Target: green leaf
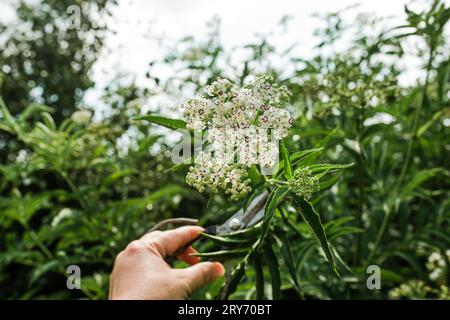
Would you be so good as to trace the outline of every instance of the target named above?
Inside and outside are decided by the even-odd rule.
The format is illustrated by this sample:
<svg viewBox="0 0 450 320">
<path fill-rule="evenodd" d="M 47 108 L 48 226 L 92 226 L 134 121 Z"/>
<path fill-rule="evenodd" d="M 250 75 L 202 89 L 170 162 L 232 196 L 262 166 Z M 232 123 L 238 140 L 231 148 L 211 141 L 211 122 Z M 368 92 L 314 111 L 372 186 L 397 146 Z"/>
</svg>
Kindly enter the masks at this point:
<svg viewBox="0 0 450 320">
<path fill-rule="evenodd" d="M 287 179 L 292 179 L 293 177 L 293 172 L 292 165 L 290 157 L 289 152 L 283 142 L 280 143 L 280 147 L 281 159 L 283 160 L 284 170 L 284 174 Z"/>
<path fill-rule="evenodd" d="M 361 135 L 360 140 L 363 141 L 371 137 L 379 132 L 382 132 L 388 130 L 393 126 L 383 123 L 378 123 L 368 126 L 364 127 L 361 133 Z"/>
<path fill-rule="evenodd" d="M 323 148 L 319 148 L 304 150 L 293 153 L 290 157 L 291 162 L 293 162 L 294 163 L 299 161 L 312 154 L 316 154 L 322 152 L 324 148 L 322 147 Z"/>
<path fill-rule="evenodd" d="M 182 129 L 186 129 L 186 122 L 182 120 L 176 119 L 172 119 L 164 117 L 151 115 L 145 115 L 134 118 L 134 120 L 138 121 L 143 120 L 160 125 L 173 130 Z"/>
<path fill-rule="evenodd" d="M 19 132 L 19 128 L 14 118 L 10 113 L 6 105 L 1 97 L 0 98 L 0 110 L 2 114 L 6 124 L 15 132 L 17 133 Z"/>
<path fill-rule="evenodd" d="M 354 166 L 354 163 L 349 163 L 351 164 L 318 164 L 309 166 L 309 168 L 313 174 L 318 174 L 326 171 L 329 172 L 335 172 L 335 171 L 347 168 Z"/>
<path fill-rule="evenodd" d="M 46 112 L 50 113 L 54 111 L 52 108 L 45 105 L 37 104 L 30 104 L 30 105 L 26 107 L 26 108 L 19 116 L 18 120 L 21 122 L 23 122 L 27 120 L 28 118 L 37 113 Z"/>
<path fill-rule="evenodd" d="M 237 287 L 239 284 L 241 280 L 245 275 L 245 268 L 247 263 L 246 259 L 240 263 L 238 265 L 233 271 L 230 277 L 230 280 L 226 282 L 222 288 L 220 293 L 217 297 L 217 298 L 222 299 L 226 299 L 230 296 L 229 295 L 236 291 Z"/>
<path fill-rule="evenodd" d="M 263 223 L 262 221 L 249 228 L 245 229 L 243 229 L 238 231 L 220 235 L 223 237 L 237 239 L 247 239 L 245 240 L 251 239 L 261 234 L 261 230 Z"/>
<path fill-rule="evenodd" d="M 302 295 L 302 294 L 301 290 L 296 271 L 298 269 L 295 265 L 291 249 L 291 246 L 288 239 L 282 229 L 278 231 L 275 238 L 281 250 L 282 255 L 287 268 L 289 272 L 296 289 L 299 294 Z"/>
<path fill-rule="evenodd" d="M 265 258 L 269 268 L 269 272 L 271 277 L 272 292 L 272 296 L 273 300 L 280 300 L 281 296 L 281 279 L 279 270 L 279 266 L 277 256 L 276 256 L 270 243 L 265 241 L 263 245 L 263 249 Z"/>
<path fill-rule="evenodd" d="M 417 137 L 421 137 L 431 126 L 445 114 L 446 114 L 450 113 L 450 108 L 446 108 L 437 112 L 433 115 L 429 121 L 428 121 L 418 129 L 417 133 Z"/>
<path fill-rule="evenodd" d="M 59 261 L 56 260 L 52 260 L 40 265 L 36 268 L 35 268 L 31 274 L 29 282 L 29 286 L 31 286 L 40 278 L 45 274 L 48 272 L 53 271 L 60 265 Z"/>
<path fill-rule="evenodd" d="M 193 157 L 190 157 L 185 159 L 179 163 L 176 164 L 169 168 L 170 169 L 165 170 L 165 173 L 169 172 L 173 172 L 185 167 L 192 165 L 194 161 Z"/>
<path fill-rule="evenodd" d="M 256 300 L 263 300 L 264 298 L 264 288 L 265 284 L 264 277 L 263 269 L 260 258 L 258 255 L 254 255 L 252 259 L 253 265 L 255 271 L 256 289 Z"/>
<path fill-rule="evenodd" d="M 52 116 L 47 112 L 43 112 L 41 115 L 44 122 L 46 126 L 50 129 L 54 131 L 57 129 L 55 122 Z"/>
<path fill-rule="evenodd" d="M 407 194 L 411 192 L 416 188 L 429 179 L 444 171 L 442 168 L 433 168 L 431 169 L 427 169 L 417 172 L 412 179 L 406 185 L 403 189 L 403 194 Z"/>
<path fill-rule="evenodd" d="M 196 253 L 192 254 L 193 256 L 202 257 L 200 258 L 210 259 L 218 261 L 223 261 L 228 260 L 246 255 L 251 249 L 252 248 L 243 248 L 239 249 L 223 250 L 213 252 L 201 253 Z"/>
<path fill-rule="evenodd" d="M 283 186 L 277 188 L 270 194 L 266 204 L 265 212 L 260 240 L 261 243 L 267 234 L 272 220 L 276 209 L 281 202 L 286 197 L 289 192 L 289 188 L 287 186 Z"/>
<path fill-rule="evenodd" d="M 324 181 L 320 181 L 319 184 L 319 191 L 323 191 L 328 189 L 332 187 L 339 179 L 340 178 L 340 174 L 337 174 L 331 178 Z"/>
<path fill-rule="evenodd" d="M 217 244 L 222 245 L 236 245 L 249 244 L 249 242 L 248 240 L 240 239 L 235 239 L 228 237 L 223 237 L 206 233 L 202 233 L 202 237 L 203 236 L 208 239 Z"/>
<path fill-rule="evenodd" d="M 293 194 L 293 203 L 301 213 L 302 217 L 308 225 L 313 233 L 316 237 L 319 243 L 322 248 L 329 263 L 335 273 L 339 275 L 334 262 L 333 256 L 328 243 L 327 237 L 324 230 L 319 214 L 315 211 L 312 205 L 307 201 L 297 195 Z"/>
</svg>

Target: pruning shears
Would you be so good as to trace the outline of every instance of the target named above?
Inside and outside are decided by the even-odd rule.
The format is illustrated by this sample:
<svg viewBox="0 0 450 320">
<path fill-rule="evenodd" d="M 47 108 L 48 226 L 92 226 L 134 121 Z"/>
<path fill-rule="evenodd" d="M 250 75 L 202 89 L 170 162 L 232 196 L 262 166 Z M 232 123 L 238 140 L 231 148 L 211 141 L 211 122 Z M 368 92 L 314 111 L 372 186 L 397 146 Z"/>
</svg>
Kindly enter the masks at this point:
<svg viewBox="0 0 450 320">
<path fill-rule="evenodd" d="M 243 208 L 234 213 L 230 218 L 223 223 L 218 225 L 213 225 L 205 227 L 205 232 L 214 235 L 223 235 L 235 232 L 249 228 L 259 223 L 263 219 L 264 215 L 265 207 L 269 194 L 266 190 L 253 199 L 245 209 Z M 169 225 L 198 225 L 198 219 L 182 218 L 174 218 L 172 219 L 163 220 L 148 231 L 149 232 L 162 229 Z M 183 252 L 191 245 L 201 237 L 201 235 L 186 245 L 175 252 L 173 256 L 175 257 L 179 255 Z"/>
<path fill-rule="evenodd" d="M 255 225 L 262 220 L 264 216 L 265 206 L 267 199 L 269 195 L 267 191 L 264 192 L 255 197 L 249 204 L 246 209 L 242 208 L 235 213 L 226 221 L 223 224 L 210 226 L 205 228 L 207 233 L 215 235 L 221 235 L 230 233 L 249 228 Z"/>
</svg>

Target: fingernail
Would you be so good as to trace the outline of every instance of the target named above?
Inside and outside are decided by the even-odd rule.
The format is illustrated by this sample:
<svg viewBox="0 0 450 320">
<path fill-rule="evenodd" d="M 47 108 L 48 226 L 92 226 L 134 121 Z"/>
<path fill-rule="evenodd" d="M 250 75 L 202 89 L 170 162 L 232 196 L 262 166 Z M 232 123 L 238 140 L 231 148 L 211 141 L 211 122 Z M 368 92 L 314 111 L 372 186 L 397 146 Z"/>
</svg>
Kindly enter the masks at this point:
<svg viewBox="0 0 450 320">
<path fill-rule="evenodd" d="M 224 267 L 221 263 L 217 262 L 214 262 L 214 277 L 217 278 L 222 277 L 224 275 L 225 271 Z"/>
</svg>

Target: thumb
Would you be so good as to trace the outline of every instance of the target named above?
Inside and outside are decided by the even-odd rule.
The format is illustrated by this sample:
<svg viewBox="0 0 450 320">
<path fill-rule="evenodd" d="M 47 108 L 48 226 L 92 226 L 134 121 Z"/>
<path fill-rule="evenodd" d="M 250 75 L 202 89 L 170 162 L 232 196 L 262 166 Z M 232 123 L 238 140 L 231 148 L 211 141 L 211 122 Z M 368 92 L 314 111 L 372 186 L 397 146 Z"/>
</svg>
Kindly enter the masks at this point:
<svg viewBox="0 0 450 320">
<path fill-rule="evenodd" d="M 224 275 L 225 271 L 223 265 L 218 262 L 201 262 L 182 270 L 183 273 L 189 283 L 192 290 L 193 291 L 219 278 Z"/>
</svg>

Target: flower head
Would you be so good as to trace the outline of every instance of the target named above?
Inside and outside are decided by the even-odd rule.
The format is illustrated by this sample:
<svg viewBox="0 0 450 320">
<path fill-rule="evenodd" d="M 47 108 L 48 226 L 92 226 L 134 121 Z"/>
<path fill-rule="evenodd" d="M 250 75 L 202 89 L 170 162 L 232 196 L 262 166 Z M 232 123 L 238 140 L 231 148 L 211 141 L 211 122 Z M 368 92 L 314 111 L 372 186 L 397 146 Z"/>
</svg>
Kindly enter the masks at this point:
<svg viewBox="0 0 450 320">
<path fill-rule="evenodd" d="M 206 133 L 207 151 L 203 151 L 196 157 L 195 165 L 191 167 L 187 177 L 187 183 L 202 192 L 207 188 L 214 192 L 218 192 L 220 188 L 230 194 L 233 199 L 239 199 L 251 190 L 247 176 L 247 168 L 255 164 L 268 169 L 273 166 L 278 158 L 278 151 L 277 142 L 282 138 L 286 137 L 293 121 L 289 113 L 284 109 L 288 102 L 290 94 L 285 87 L 274 84 L 270 76 L 260 76 L 244 87 L 239 87 L 225 79 L 219 79 L 206 87 L 202 94 L 187 101 L 183 106 L 183 113 L 188 129 L 201 130 Z"/>
<path fill-rule="evenodd" d="M 189 129 L 199 129 L 224 128 L 234 129 L 237 128 L 248 128 L 252 126 L 275 129 L 279 129 L 281 138 L 286 137 L 293 121 L 288 112 L 283 109 L 287 105 L 290 95 L 286 87 L 275 84 L 270 76 L 260 76 L 247 85 L 241 88 L 224 79 L 219 79 L 206 87 L 205 92 L 201 95 L 187 101 L 183 106 L 183 114 Z"/>
</svg>

